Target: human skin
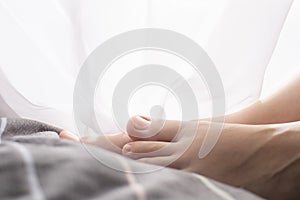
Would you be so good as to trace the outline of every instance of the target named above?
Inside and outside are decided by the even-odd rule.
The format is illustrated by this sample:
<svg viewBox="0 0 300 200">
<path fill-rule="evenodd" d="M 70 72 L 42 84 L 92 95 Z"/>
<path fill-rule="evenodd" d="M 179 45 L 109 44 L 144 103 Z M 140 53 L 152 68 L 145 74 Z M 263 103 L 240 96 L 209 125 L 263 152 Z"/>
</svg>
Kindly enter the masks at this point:
<svg viewBox="0 0 300 200">
<path fill-rule="evenodd" d="M 285 123 L 289 122 L 300 121 L 300 74 L 296 75 L 294 79 L 286 85 L 278 90 L 276 93 L 265 99 L 259 101 L 245 109 L 239 112 L 229 115 L 225 117 L 225 122 L 229 123 L 252 124 L 266 124 Z"/>
<path fill-rule="evenodd" d="M 166 121 L 162 129 L 157 131 L 161 126 L 161 122 L 138 116 L 131 118 L 128 123 L 127 132 L 106 137 L 85 137 L 77 140 L 87 143 L 93 144 L 124 155 L 128 157 L 142 162 L 166 166 L 203 175 L 228 184 L 245 188 L 269 199 L 299 199 L 300 193 L 300 154 L 300 75 L 295 80 L 269 98 L 258 102 L 239 112 L 226 116 L 220 137 L 211 152 L 206 157 L 199 159 L 199 151 L 209 127 L 219 125 L 206 119 L 186 122 L 174 121 Z M 71 139 L 62 132 L 61 138 Z"/>
</svg>

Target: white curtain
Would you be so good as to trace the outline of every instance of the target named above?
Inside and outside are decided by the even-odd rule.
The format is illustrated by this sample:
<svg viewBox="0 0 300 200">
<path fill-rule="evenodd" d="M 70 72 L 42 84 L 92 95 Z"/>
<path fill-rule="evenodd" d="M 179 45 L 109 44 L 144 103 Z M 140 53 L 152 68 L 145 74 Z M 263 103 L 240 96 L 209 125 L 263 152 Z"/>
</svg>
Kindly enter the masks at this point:
<svg viewBox="0 0 300 200">
<path fill-rule="evenodd" d="M 17 116 L 40 120 L 57 125 L 76 132 L 76 126 L 73 119 L 73 96 L 74 84 L 81 66 L 90 53 L 100 44 L 113 36 L 129 30 L 148 27 L 168 29 L 181 33 L 192 39 L 204 48 L 215 64 L 221 76 L 225 89 L 227 107 L 225 111 L 230 112 L 238 110 L 255 101 L 259 96 L 261 89 L 264 72 L 274 49 L 291 4 L 293 0 L 154 0 L 48 0 L 0 0 L 0 82 L 1 106 L 11 108 L 2 110 L 1 116 Z M 111 114 L 110 116 L 112 87 L 119 77 L 112 72 L 109 77 L 106 93 L 99 96 L 99 116 L 106 125 L 102 130 L 106 133 L 113 133 L 120 130 L 114 124 Z M 159 58 L 153 53 L 138 53 L 116 64 L 115 71 L 122 70 L 117 66 L 136 66 L 140 64 L 149 62 L 150 58 Z M 151 99 L 143 103 L 135 103 L 129 109 L 130 114 L 145 114 Z M 176 60 L 160 54 L 164 57 L 167 63 L 184 75 L 187 66 L 182 69 Z M 210 114 L 207 99 L 203 99 L 201 109 L 200 118 Z M 189 73 L 188 78 L 200 94 L 203 86 Z M 177 109 L 172 108 L 174 101 L 170 99 L 168 118 L 177 118 L 177 114 L 171 112 Z M 139 96 L 144 96 L 142 91 Z"/>
</svg>

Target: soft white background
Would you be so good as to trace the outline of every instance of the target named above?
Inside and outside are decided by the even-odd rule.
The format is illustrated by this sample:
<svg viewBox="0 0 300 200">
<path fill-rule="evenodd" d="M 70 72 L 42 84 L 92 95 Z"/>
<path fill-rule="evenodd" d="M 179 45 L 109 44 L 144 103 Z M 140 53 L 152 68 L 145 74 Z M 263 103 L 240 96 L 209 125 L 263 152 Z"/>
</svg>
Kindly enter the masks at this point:
<svg viewBox="0 0 300 200">
<path fill-rule="evenodd" d="M 281 87 L 300 72 L 300 0 L 294 0 L 294 3 L 287 18 L 286 22 L 281 33 L 281 35 L 276 48 L 269 64 L 266 71 L 262 93 L 262 98 L 264 98 L 271 94 Z"/>
<path fill-rule="evenodd" d="M 282 24 L 291 0 L 188 0 L 134 0 L 130 1 L 118 0 L 43 0 L 0 0 L 0 66 L 9 81 L 1 83 L 1 95 L 8 104 L 22 117 L 37 119 L 58 125 L 70 130 L 74 128 L 73 122 L 67 121 L 72 119 L 72 108 L 73 86 L 79 69 L 83 62 L 92 51 L 104 41 L 113 36 L 122 32 L 143 27 L 155 27 L 173 30 L 184 34 L 197 42 L 204 47 L 218 68 L 223 80 L 227 96 L 228 111 L 232 112 L 242 108 L 254 102 L 259 97 L 264 70 L 270 58 L 279 33 L 282 28 L 281 36 L 267 69 L 263 91 L 263 97 L 268 95 L 285 82 L 296 72 L 299 67 L 298 53 L 300 49 L 299 39 L 300 31 L 300 0 L 295 0 L 283 29 Z M 101 118 L 110 129 L 111 117 L 106 115 L 105 110 L 110 111 L 110 107 L 99 103 L 101 110 Z M 11 86 L 22 95 L 15 95 Z M 134 64 L 140 59 L 134 59 Z M 205 107 L 200 113 L 205 113 Z M 8 82 L 12 84 L 5 87 Z M 127 64 L 122 67 L 133 65 Z"/>
</svg>

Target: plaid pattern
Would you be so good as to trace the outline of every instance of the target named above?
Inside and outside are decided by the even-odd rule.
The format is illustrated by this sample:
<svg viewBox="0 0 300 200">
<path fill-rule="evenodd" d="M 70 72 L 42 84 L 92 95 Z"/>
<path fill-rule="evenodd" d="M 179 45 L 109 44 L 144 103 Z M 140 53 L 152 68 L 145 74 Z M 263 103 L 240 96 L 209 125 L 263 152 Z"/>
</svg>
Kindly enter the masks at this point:
<svg viewBox="0 0 300 200">
<path fill-rule="evenodd" d="M 2 138 L 0 146 L 0 199 L 68 199 L 72 200 L 81 199 L 135 199 L 139 200 L 154 199 L 203 199 L 207 200 L 214 199 L 223 199 L 230 200 L 234 199 L 253 200 L 260 198 L 246 191 L 219 183 L 201 176 L 193 174 L 166 168 L 162 168 L 148 173 L 133 173 L 145 169 L 155 169 L 156 166 L 139 163 L 102 149 L 86 145 L 78 144 L 63 140 L 58 139 L 57 133 L 59 133 L 61 129 L 49 125 L 34 121 L 21 119 L 11 119 L 1 118 L 0 131 Z"/>
</svg>

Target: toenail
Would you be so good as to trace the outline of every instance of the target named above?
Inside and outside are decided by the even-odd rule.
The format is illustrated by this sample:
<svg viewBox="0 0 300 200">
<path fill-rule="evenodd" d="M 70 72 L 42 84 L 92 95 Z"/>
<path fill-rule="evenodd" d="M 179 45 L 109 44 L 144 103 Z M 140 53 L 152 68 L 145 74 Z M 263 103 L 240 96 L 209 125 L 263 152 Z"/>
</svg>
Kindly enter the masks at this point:
<svg viewBox="0 0 300 200">
<path fill-rule="evenodd" d="M 144 130 L 148 128 L 150 126 L 151 122 L 148 120 L 144 118 L 139 116 L 135 116 L 133 119 L 133 123 L 135 128 L 140 130 Z"/>
<path fill-rule="evenodd" d="M 126 144 L 123 148 L 124 151 L 126 152 L 130 152 L 131 150 L 131 145 L 130 144 Z"/>
</svg>

